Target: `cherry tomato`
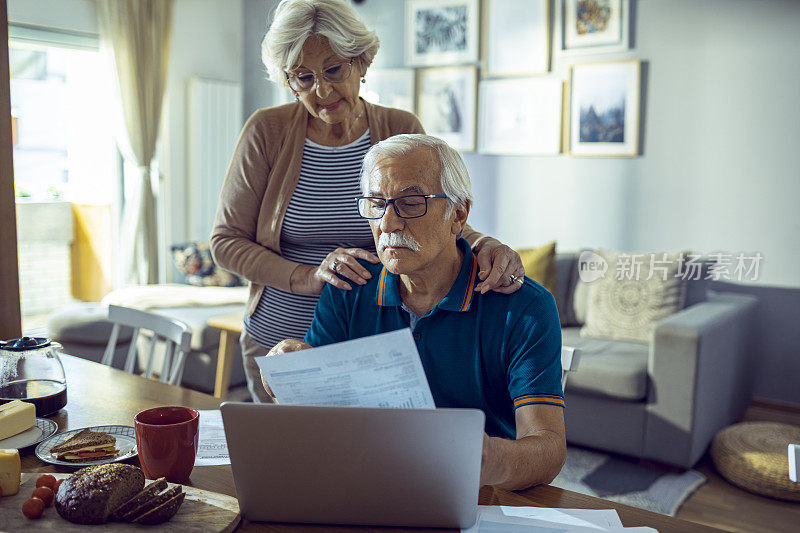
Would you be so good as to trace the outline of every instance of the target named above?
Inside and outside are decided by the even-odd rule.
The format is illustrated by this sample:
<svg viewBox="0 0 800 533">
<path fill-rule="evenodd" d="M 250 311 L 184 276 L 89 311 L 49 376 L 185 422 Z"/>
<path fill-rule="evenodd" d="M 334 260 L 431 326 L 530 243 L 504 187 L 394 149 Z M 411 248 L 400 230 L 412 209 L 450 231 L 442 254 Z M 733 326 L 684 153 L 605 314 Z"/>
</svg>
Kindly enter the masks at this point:
<svg viewBox="0 0 800 533">
<path fill-rule="evenodd" d="M 25 516 L 30 519 L 37 519 L 41 516 L 45 506 L 42 500 L 36 497 L 33 497 L 28 500 L 22 505 L 22 511 Z"/>
<path fill-rule="evenodd" d="M 45 474 L 38 477 L 36 483 L 36 488 L 40 487 L 45 486 L 53 490 L 56 484 L 56 479 L 53 475 Z"/>
<path fill-rule="evenodd" d="M 46 486 L 42 486 L 35 489 L 33 493 L 32 497 L 38 498 L 44 503 L 45 507 L 49 507 L 54 499 L 54 493 L 50 488 Z"/>
<path fill-rule="evenodd" d="M 56 482 L 55 487 L 53 490 L 54 494 L 57 493 L 60 486 L 64 480 L 63 477 L 62 479 L 58 479 Z"/>
</svg>

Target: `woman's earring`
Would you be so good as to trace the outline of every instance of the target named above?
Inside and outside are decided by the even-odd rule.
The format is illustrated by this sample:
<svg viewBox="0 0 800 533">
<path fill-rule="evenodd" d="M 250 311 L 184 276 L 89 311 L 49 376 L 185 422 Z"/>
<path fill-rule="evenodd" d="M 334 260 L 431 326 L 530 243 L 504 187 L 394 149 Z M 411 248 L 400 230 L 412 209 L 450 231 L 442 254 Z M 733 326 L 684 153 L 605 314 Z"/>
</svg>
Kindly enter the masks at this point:
<svg viewBox="0 0 800 533">
<path fill-rule="evenodd" d="M 361 82 L 362 84 L 366 83 L 366 81 L 365 76 L 362 76 L 361 78 Z"/>
<path fill-rule="evenodd" d="M 300 101 L 299 96 L 296 92 L 294 95 L 296 103 Z"/>
</svg>

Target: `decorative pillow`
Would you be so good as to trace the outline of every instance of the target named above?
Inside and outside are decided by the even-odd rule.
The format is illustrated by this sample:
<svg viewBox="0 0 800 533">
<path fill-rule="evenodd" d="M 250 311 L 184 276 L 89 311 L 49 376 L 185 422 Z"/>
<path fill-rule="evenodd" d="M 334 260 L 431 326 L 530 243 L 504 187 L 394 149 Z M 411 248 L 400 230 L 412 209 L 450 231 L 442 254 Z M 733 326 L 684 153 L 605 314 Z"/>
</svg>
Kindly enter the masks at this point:
<svg viewBox="0 0 800 533">
<path fill-rule="evenodd" d="M 657 322 L 681 309 L 684 297 L 682 280 L 679 275 L 681 260 L 681 252 L 667 253 L 643 253 L 597 250 L 583 253 L 579 261 L 579 268 L 589 262 L 603 267 L 581 270 L 581 283 L 586 283 L 587 296 L 586 301 L 585 324 L 580 331 L 580 336 L 650 343 Z"/>
<path fill-rule="evenodd" d="M 179 272 L 185 275 L 188 283 L 195 286 L 218 286 L 229 287 L 245 285 L 243 279 L 218 267 L 213 261 L 208 243 L 204 242 L 191 242 L 171 246 L 174 263 Z"/>
<path fill-rule="evenodd" d="M 585 282 L 578 278 L 573 294 L 573 305 L 574 315 L 577 322 L 582 325 L 586 323 L 586 313 L 588 298 L 588 289 L 589 283 Z"/>
<path fill-rule="evenodd" d="M 554 241 L 538 248 L 522 249 L 516 250 L 520 256 L 527 276 L 541 284 L 545 288 L 554 295 L 556 294 L 556 265 L 555 260 L 556 246 L 556 242 Z"/>
</svg>

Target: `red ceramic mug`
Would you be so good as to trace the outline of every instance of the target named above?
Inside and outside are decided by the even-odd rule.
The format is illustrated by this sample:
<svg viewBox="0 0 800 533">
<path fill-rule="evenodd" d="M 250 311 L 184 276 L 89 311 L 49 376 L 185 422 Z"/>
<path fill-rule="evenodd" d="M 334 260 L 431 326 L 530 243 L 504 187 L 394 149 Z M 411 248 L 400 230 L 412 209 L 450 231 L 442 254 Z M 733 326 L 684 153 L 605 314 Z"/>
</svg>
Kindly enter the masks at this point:
<svg viewBox="0 0 800 533">
<path fill-rule="evenodd" d="M 166 478 L 169 482 L 184 483 L 188 480 L 193 468 L 198 445 L 199 411 L 190 408 L 179 406 L 164 406 L 141 411 L 135 416 L 134 425 L 138 455 L 142 469 L 148 479 Z"/>
</svg>

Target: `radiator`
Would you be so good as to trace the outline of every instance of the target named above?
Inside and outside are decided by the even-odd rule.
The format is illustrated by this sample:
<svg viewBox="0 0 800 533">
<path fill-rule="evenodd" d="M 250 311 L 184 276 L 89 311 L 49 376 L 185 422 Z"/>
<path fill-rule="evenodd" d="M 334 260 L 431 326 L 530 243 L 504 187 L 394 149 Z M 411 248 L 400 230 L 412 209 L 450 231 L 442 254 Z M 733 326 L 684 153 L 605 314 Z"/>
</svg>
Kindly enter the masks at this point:
<svg viewBox="0 0 800 533">
<path fill-rule="evenodd" d="M 240 84 L 192 77 L 188 82 L 187 137 L 188 175 L 187 198 L 188 202 L 189 238 L 193 240 L 208 241 L 224 177 L 243 124 L 242 109 L 242 89 Z"/>
</svg>

